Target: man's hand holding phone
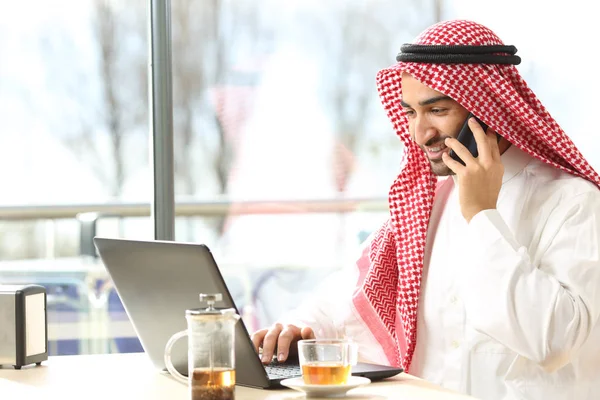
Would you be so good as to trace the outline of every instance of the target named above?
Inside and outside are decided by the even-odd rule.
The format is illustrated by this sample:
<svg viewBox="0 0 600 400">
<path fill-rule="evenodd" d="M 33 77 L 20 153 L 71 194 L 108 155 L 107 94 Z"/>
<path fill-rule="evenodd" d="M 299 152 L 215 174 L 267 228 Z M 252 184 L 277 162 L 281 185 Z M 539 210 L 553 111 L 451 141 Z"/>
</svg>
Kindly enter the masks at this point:
<svg viewBox="0 0 600 400">
<path fill-rule="evenodd" d="M 495 209 L 500 191 L 504 169 L 501 159 L 496 132 L 488 128 L 487 133 L 473 116 L 468 121 L 469 127 L 473 133 L 477 145 L 478 157 L 474 157 L 466 147 L 455 138 L 447 138 L 445 142 L 464 163 L 464 165 L 454 159 L 447 153 L 443 153 L 443 162 L 458 176 L 459 199 L 463 216 L 468 222 L 479 212 L 488 209 Z"/>
<path fill-rule="evenodd" d="M 469 124 L 469 119 L 475 116 L 471 113 L 469 113 L 462 127 L 457 136 L 457 140 L 467 148 L 473 157 L 477 158 L 478 154 L 477 143 Z M 450 154 L 451 158 L 459 162 L 463 165 L 465 164 L 457 154 L 451 149 Z M 479 119 L 475 117 L 477 121 L 482 128 L 485 133 L 489 127 Z M 500 139 L 499 135 L 497 139 Z"/>
<path fill-rule="evenodd" d="M 315 339 L 314 331 L 309 327 L 300 328 L 294 325 L 284 325 L 280 323 L 276 323 L 270 328 L 257 331 L 250 336 L 257 352 L 262 348 L 262 352 L 261 361 L 265 364 L 269 364 L 272 360 L 274 354 L 277 354 L 277 361 L 284 362 L 292 352 L 294 355 L 297 351 L 297 341 L 304 339 Z"/>
</svg>

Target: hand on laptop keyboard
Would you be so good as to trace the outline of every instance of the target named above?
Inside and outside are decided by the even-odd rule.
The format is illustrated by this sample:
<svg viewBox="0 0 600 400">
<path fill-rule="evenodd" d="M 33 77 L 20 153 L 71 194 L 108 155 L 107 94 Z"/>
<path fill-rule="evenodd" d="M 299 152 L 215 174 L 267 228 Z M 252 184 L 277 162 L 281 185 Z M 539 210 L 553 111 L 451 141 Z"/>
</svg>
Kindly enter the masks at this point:
<svg viewBox="0 0 600 400">
<path fill-rule="evenodd" d="M 297 341 L 303 339 L 315 339 L 314 331 L 309 327 L 300 328 L 294 325 L 284 325 L 276 322 L 272 327 L 254 332 L 251 337 L 257 353 L 262 346 L 262 352 L 261 361 L 265 364 L 270 364 L 277 349 L 277 360 L 281 362 L 286 361 L 290 352 L 297 353 Z"/>
</svg>

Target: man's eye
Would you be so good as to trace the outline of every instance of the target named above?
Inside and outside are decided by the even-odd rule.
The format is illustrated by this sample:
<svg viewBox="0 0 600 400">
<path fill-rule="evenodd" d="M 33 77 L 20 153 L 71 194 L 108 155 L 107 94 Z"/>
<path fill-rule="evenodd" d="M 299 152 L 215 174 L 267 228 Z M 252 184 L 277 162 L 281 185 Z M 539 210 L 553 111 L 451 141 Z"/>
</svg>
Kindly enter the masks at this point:
<svg viewBox="0 0 600 400">
<path fill-rule="evenodd" d="M 415 112 L 413 111 L 415 110 L 404 109 L 404 112 L 407 117 L 413 116 Z"/>
<path fill-rule="evenodd" d="M 440 108 L 433 108 L 435 109 L 431 109 L 430 112 L 434 114 L 438 114 L 442 113 L 447 110 L 446 109 Z"/>
</svg>

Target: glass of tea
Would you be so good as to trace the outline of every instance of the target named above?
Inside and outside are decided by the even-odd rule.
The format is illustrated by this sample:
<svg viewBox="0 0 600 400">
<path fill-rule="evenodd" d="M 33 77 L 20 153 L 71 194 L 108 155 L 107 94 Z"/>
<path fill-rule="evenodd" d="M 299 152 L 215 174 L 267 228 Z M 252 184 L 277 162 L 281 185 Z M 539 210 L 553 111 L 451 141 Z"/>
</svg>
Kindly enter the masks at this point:
<svg viewBox="0 0 600 400">
<path fill-rule="evenodd" d="M 298 350 L 299 360 L 302 371 L 302 376 L 305 384 L 322 385 L 335 385 L 346 384 L 351 374 L 352 366 L 357 364 L 358 345 L 350 340 L 344 339 L 311 339 L 298 341 Z"/>
<path fill-rule="evenodd" d="M 208 308 L 192 309 L 186 310 L 188 329 L 175 334 L 168 341 L 165 350 L 165 363 L 168 370 L 175 378 L 188 384 L 190 389 L 189 400 L 234 400 L 235 394 L 235 356 L 234 352 L 235 326 L 240 317 L 233 309 L 218 309 L 214 307 L 214 303 L 222 300 L 222 294 L 200 294 L 200 302 L 207 302 Z M 188 336 L 188 377 L 183 376 L 174 366 L 171 359 L 172 344 L 184 336 Z"/>
</svg>

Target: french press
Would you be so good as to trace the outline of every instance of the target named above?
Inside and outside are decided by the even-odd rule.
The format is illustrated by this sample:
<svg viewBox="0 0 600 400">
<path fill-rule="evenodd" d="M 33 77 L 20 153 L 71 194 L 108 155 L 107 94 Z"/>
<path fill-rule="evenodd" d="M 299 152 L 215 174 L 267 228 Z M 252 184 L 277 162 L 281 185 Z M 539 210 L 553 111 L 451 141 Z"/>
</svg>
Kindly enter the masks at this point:
<svg viewBox="0 0 600 400">
<path fill-rule="evenodd" d="M 200 303 L 206 303 L 208 308 L 188 309 L 185 314 L 188 328 L 173 335 L 166 344 L 165 353 L 165 363 L 168 370 L 175 378 L 189 385 L 192 400 L 233 400 L 235 389 L 235 325 L 240 317 L 233 308 L 225 309 L 218 309 L 214 307 L 215 303 L 222 300 L 222 294 L 199 294 Z M 188 379 L 176 370 L 171 361 L 171 350 L 175 342 L 184 336 L 188 336 Z"/>
</svg>

